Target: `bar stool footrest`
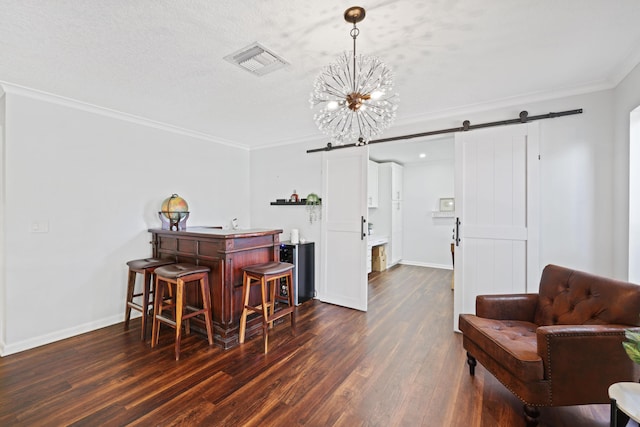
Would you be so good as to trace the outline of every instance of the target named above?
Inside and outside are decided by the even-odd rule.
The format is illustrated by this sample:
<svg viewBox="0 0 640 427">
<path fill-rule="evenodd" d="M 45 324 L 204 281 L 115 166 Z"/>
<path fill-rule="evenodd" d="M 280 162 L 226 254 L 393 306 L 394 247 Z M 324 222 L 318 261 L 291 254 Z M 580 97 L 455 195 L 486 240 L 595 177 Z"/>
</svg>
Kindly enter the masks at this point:
<svg viewBox="0 0 640 427">
<path fill-rule="evenodd" d="M 272 315 L 267 317 L 267 322 L 270 323 L 286 316 L 293 313 L 294 309 L 294 307 L 290 307 L 279 310 Z"/>
</svg>

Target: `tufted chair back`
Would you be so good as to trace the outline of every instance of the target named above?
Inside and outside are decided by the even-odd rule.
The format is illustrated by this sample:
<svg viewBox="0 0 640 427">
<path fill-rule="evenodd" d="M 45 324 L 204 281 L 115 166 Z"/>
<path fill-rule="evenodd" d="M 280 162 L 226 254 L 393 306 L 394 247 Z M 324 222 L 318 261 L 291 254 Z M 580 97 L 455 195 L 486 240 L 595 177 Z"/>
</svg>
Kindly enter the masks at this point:
<svg viewBox="0 0 640 427">
<path fill-rule="evenodd" d="M 540 326 L 561 325 L 591 325 L 616 324 L 640 326 L 640 286 L 612 279 L 595 276 L 590 274 L 553 265 L 547 265 L 543 271 L 540 283 L 539 296 L 534 322 Z"/>
</svg>

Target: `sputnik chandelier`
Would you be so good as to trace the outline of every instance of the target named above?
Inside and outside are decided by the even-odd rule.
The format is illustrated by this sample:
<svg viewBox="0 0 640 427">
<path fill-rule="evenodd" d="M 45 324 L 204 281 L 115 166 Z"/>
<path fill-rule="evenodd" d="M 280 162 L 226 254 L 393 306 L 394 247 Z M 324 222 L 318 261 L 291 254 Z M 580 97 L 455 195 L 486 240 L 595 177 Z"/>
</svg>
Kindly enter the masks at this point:
<svg viewBox="0 0 640 427">
<path fill-rule="evenodd" d="M 311 108 L 320 107 L 319 111 L 313 117 L 319 129 L 331 138 L 333 143 L 342 144 L 347 141 L 354 141 L 356 145 L 366 144 L 385 129 L 389 127 L 395 118 L 399 97 L 397 93 L 393 93 L 393 75 L 391 69 L 376 57 L 356 55 L 356 39 L 359 34 L 359 30 L 356 25 L 366 17 L 364 8 L 355 6 L 346 10 L 344 14 L 345 21 L 353 24 L 350 34 L 353 40 L 353 52 L 343 52 L 336 62 L 324 67 L 315 80 L 310 100 Z"/>
</svg>

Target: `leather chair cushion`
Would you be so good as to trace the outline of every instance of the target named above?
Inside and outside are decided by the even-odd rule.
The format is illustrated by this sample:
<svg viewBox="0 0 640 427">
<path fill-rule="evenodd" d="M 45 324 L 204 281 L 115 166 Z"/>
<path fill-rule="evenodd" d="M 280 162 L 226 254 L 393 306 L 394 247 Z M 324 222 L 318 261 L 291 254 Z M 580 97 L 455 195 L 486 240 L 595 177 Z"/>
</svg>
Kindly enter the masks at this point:
<svg viewBox="0 0 640 427">
<path fill-rule="evenodd" d="M 459 327 L 465 337 L 472 341 L 488 355 L 522 381 L 527 382 L 539 381 L 544 379 L 544 368 L 542 359 L 537 352 L 537 340 L 536 331 L 537 325 L 531 322 L 487 319 L 468 314 L 460 314 Z"/>
</svg>

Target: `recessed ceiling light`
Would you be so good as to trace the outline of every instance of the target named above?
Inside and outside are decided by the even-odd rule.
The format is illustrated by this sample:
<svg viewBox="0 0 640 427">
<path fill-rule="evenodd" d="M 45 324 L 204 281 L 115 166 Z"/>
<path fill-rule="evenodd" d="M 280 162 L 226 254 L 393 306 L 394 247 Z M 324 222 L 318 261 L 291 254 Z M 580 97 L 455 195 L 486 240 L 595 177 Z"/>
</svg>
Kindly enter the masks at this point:
<svg viewBox="0 0 640 427">
<path fill-rule="evenodd" d="M 425 158 L 426 156 L 426 154 L 424 153 L 420 153 L 419 156 L 419 158 Z"/>
</svg>

